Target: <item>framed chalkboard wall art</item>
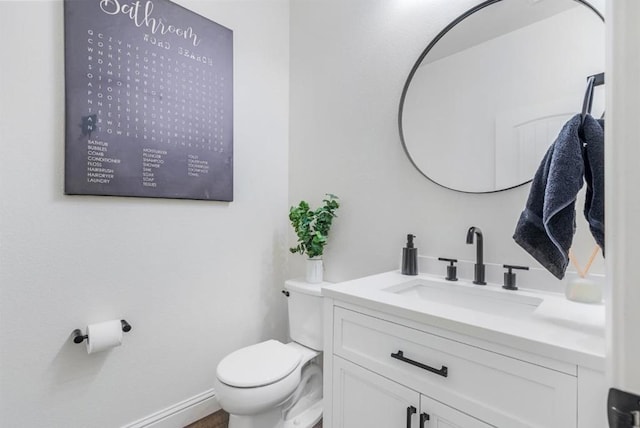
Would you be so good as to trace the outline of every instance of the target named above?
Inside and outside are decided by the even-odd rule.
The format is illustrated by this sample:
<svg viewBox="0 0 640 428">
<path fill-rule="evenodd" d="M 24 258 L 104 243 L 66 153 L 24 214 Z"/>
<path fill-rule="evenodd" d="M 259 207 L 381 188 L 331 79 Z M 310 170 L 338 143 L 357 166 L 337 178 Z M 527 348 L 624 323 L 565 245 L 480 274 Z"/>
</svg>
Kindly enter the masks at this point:
<svg viewBox="0 0 640 428">
<path fill-rule="evenodd" d="M 65 166 L 65 194 L 100 195 L 233 201 L 233 34 L 231 30 L 167 0 L 64 0 L 66 117 Z"/>
</svg>

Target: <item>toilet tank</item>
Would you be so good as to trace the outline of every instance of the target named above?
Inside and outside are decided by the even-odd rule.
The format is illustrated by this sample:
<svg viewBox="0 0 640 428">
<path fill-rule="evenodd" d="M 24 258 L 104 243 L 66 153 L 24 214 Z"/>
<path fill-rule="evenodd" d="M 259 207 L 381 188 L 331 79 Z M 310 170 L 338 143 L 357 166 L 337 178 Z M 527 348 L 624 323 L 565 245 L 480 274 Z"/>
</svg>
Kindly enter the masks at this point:
<svg viewBox="0 0 640 428">
<path fill-rule="evenodd" d="M 303 280 L 287 280 L 285 283 L 285 288 L 289 293 L 288 300 L 289 329 L 291 340 L 310 348 L 320 351 L 323 349 L 323 300 L 321 293 L 322 283 L 318 284 L 312 284 L 308 283 Z"/>
</svg>

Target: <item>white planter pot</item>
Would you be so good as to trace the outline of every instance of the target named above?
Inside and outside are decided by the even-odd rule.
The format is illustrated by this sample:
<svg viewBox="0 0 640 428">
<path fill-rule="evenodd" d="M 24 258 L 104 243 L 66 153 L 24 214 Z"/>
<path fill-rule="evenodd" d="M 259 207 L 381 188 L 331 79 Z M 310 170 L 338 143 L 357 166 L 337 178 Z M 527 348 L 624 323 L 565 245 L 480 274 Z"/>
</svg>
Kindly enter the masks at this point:
<svg viewBox="0 0 640 428">
<path fill-rule="evenodd" d="M 320 283 L 323 281 L 323 260 L 319 258 L 313 259 L 307 259 L 306 264 L 306 282 L 313 284 Z"/>
</svg>

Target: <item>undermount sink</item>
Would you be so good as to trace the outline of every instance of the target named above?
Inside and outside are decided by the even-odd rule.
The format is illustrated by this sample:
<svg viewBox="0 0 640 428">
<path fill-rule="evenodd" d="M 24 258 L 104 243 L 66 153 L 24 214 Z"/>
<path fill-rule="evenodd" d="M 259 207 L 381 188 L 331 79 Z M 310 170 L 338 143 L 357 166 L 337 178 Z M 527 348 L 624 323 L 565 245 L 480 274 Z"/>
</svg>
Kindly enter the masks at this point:
<svg viewBox="0 0 640 428">
<path fill-rule="evenodd" d="M 489 314 L 504 316 L 525 316 L 533 313 L 544 300 L 541 298 L 517 294 L 511 291 L 492 289 L 487 286 L 481 286 L 470 284 L 433 280 L 420 278 L 381 289 L 384 291 L 405 297 L 414 301 L 430 302 L 464 308 Z"/>
</svg>

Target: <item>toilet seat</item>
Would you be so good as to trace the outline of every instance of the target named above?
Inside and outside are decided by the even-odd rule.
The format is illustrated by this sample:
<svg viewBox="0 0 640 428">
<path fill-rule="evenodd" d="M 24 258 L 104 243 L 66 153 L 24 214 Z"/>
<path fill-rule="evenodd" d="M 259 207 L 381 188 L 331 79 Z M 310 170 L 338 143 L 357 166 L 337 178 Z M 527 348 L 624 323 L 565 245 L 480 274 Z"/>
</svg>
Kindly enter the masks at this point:
<svg viewBox="0 0 640 428">
<path fill-rule="evenodd" d="M 298 366 L 302 357 L 301 353 L 293 348 L 275 340 L 268 340 L 263 342 L 243 348 L 231 353 L 220 362 L 217 368 L 217 377 L 220 382 L 236 388 L 254 388 L 272 384 L 283 379 L 292 373 Z"/>
</svg>

